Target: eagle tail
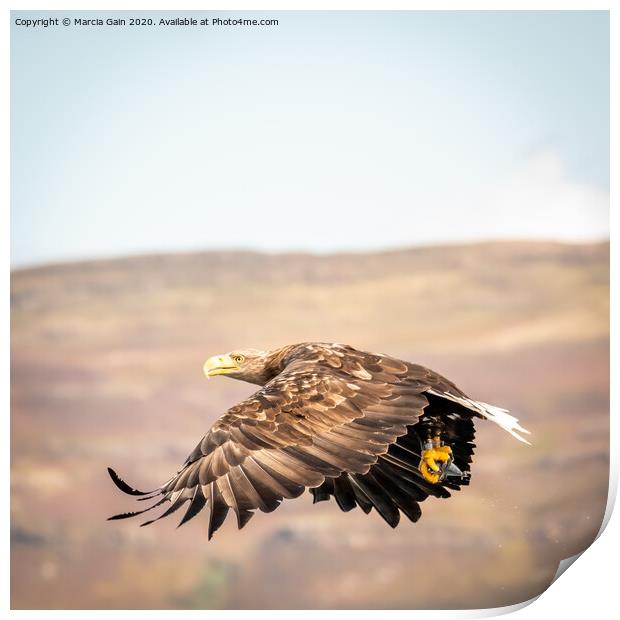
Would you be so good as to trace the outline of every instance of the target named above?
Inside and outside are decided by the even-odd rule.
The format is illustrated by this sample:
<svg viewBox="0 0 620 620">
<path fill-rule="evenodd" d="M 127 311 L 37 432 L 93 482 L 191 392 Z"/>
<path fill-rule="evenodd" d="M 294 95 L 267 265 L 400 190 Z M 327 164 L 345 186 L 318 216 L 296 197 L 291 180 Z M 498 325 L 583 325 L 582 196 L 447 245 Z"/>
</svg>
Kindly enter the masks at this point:
<svg viewBox="0 0 620 620">
<path fill-rule="evenodd" d="M 456 403 L 486 419 L 493 422 L 517 439 L 522 442 L 530 445 L 532 444 L 518 433 L 529 434 L 531 432 L 522 427 L 519 423 L 518 419 L 510 414 L 508 410 L 480 401 L 473 400 L 463 395 L 459 396 L 448 392 L 444 392 L 431 389 L 426 392 L 442 399 Z"/>
</svg>

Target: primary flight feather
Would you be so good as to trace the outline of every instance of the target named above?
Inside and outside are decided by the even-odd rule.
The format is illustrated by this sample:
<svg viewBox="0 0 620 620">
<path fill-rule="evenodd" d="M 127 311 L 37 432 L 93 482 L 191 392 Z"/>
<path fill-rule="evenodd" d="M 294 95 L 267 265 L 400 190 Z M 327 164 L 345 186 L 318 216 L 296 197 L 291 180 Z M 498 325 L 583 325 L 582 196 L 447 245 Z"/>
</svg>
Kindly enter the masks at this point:
<svg viewBox="0 0 620 620">
<path fill-rule="evenodd" d="M 474 417 L 491 420 L 518 439 L 527 443 L 518 433 L 528 433 L 506 410 L 469 398 L 449 380 L 424 367 L 381 354 L 367 353 L 342 344 L 302 343 L 270 351 L 242 350 L 209 358 L 203 367 L 206 376 L 224 375 L 260 385 L 261 389 L 229 410 L 219 418 L 188 457 L 180 470 L 159 488 L 147 493 L 130 488 L 112 469 L 108 470 L 116 486 L 126 493 L 156 503 L 143 510 L 116 515 L 111 520 L 136 516 L 168 502 L 167 510 L 142 526 L 167 516 L 187 504 L 181 525 L 206 508 L 208 515 L 208 538 L 219 528 L 232 508 L 241 529 L 258 510 L 268 513 L 276 509 L 283 499 L 297 498 L 308 487 L 316 502 L 333 498 L 344 512 L 359 506 L 366 514 L 374 508 L 389 525 L 396 528 L 402 511 L 414 523 L 421 516 L 420 502 L 430 495 L 450 498 L 450 492 L 468 484 L 474 446 Z"/>
</svg>

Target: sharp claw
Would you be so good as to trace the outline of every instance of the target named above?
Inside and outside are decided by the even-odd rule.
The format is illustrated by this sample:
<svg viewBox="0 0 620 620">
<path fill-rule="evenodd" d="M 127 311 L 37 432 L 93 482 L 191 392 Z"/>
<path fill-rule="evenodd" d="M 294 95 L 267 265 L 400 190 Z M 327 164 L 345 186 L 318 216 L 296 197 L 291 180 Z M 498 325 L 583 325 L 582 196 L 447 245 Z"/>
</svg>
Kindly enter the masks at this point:
<svg viewBox="0 0 620 620">
<path fill-rule="evenodd" d="M 439 480 L 439 474 L 435 474 L 429 471 L 427 462 L 423 461 L 420 466 L 420 470 L 424 479 L 433 484 L 437 483 Z"/>
<path fill-rule="evenodd" d="M 419 469 L 425 479 L 434 484 L 449 476 L 458 477 L 463 477 L 463 472 L 453 463 L 452 456 L 452 449 L 448 446 L 438 446 L 436 447 L 427 449 L 422 451 L 422 457 Z M 438 462 L 446 465 L 439 467 Z"/>
</svg>

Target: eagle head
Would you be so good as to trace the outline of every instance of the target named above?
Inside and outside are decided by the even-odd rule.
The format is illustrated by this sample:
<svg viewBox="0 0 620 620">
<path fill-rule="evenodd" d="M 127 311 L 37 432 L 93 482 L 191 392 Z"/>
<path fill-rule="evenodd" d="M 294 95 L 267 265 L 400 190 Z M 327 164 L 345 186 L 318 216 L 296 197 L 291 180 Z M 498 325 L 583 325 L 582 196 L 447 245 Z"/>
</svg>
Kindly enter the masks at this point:
<svg viewBox="0 0 620 620">
<path fill-rule="evenodd" d="M 260 385 L 263 385 L 272 378 L 268 365 L 270 352 L 263 351 L 255 349 L 246 349 L 242 350 L 236 350 L 225 354 L 213 356 L 206 360 L 203 367 L 203 372 L 207 378 L 216 375 L 226 375 L 233 378 Z"/>
</svg>

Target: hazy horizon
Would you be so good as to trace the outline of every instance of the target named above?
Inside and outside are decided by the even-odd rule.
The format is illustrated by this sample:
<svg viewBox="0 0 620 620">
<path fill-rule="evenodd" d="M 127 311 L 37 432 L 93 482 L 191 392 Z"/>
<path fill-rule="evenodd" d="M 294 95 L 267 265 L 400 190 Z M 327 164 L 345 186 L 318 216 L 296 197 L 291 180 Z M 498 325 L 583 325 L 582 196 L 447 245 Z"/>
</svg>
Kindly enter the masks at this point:
<svg viewBox="0 0 620 620">
<path fill-rule="evenodd" d="M 438 243 L 425 243 L 381 248 L 341 250 L 308 250 L 282 249 L 266 250 L 250 248 L 221 247 L 201 248 L 190 248 L 179 250 L 149 250 L 97 256 L 80 256 L 57 260 L 15 265 L 11 267 L 11 273 L 27 270 L 84 263 L 119 261 L 160 257 L 171 257 L 188 255 L 215 254 L 223 253 L 230 254 L 252 254 L 268 256 L 298 256 L 324 258 L 343 256 L 368 256 L 428 249 L 451 248 L 467 247 L 471 246 L 504 244 L 509 245 L 531 244 L 581 246 L 608 244 L 611 239 L 606 238 L 578 241 L 547 239 L 528 239 L 524 238 L 504 239 L 483 239 L 458 241 Z"/>
</svg>

